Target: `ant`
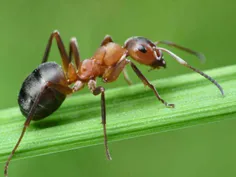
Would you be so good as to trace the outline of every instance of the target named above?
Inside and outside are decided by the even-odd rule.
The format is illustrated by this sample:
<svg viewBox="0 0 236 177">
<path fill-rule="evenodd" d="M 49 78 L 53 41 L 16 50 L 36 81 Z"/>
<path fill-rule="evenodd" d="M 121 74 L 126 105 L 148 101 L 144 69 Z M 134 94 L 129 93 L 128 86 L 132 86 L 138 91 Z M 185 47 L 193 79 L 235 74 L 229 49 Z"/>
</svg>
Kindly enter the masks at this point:
<svg viewBox="0 0 236 177">
<path fill-rule="evenodd" d="M 191 66 L 185 61 L 167 49 L 156 46 L 159 44 L 165 44 L 180 49 L 196 56 L 201 59 L 205 58 L 202 54 L 181 46 L 169 41 L 161 41 L 153 42 L 143 37 L 131 37 L 126 40 L 123 47 L 113 41 L 109 35 L 105 36 L 100 46 L 91 58 L 80 61 L 80 57 L 76 38 L 71 38 L 69 46 L 69 54 L 67 54 L 65 47 L 58 31 L 54 31 L 50 36 L 41 64 L 26 78 L 22 85 L 18 98 L 18 102 L 21 112 L 26 118 L 22 132 L 6 163 L 4 173 L 6 177 L 8 174 L 8 165 L 20 143 L 31 120 L 40 120 L 45 118 L 58 109 L 68 95 L 83 89 L 86 84 L 93 95 L 97 95 L 101 94 L 101 116 L 103 128 L 105 150 L 107 159 L 111 161 L 111 156 L 107 144 L 106 121 L 105 88 L 101 86 L 96 86 L 96 78 L 101 77 L 105 83 L 114 82 L 119 76 L 123 72 L 124 77 L 128 84 L 132 84 L 126 72 L 125 68 L 129 63 L 133 70 L 142 82 L 150 88 L 154 93 L 158 100 L 162 102 L 165 106 L 174 108 L 174 104 L 169 104 L 161 98 L 156 89 L 145 77 L 133 62 L 126 57 L 130 57 L 140 63 L 149 66 L 153 69 L 159 69 L 167 66 L 163 56 L 163 52 L 167 53 L 179 63 L 184 66 L 187 67 L 203 76 L 217 86 L 223 96 L 224 94 L 223 89 L 214 79 L 197 69 Z M 47 62 L 53 39 L 56 39 L 57 44 L 62 60 L 63 67 L 54 62 Z M 74 60 L 74 65 L 72 62 L 72 56 Z"/>
</svg>

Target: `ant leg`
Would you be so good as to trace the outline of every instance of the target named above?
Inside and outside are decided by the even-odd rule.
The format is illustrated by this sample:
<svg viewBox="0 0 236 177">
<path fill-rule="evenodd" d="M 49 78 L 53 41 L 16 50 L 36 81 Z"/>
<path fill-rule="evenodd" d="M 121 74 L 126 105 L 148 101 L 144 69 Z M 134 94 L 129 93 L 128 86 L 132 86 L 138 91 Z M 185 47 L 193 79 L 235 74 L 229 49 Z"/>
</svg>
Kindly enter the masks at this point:
<svg viewBox="0 0 236 177">
<path fill-rule="evenodd" d="M 22 140 L 26 130 L 30 123 L 35 112 L 37 106 L 40 100 L 40 98 L 43 94 L 45 90 L 47 87 L 51 87 L 58 90 L 60 92 L 65 94 L 69 94 L 73 92 L 72 91 L 69 87 L 62 86 L 58 84 L 54 84 L 49 82 L 48 83 L 43 86 L 45 87 L 42 87 L 40 92 L 38 96 L 36 98 L 34 103 L 33 104 L 31 109 L 30 110 L 26 120 L 20 136 L 8 159 L 5 165 L 4 172 L 5 177 L 9 176 L 8 175 L 8 168 L 10 161 L 15 153 L 15 152 L 20 144 L 21 140 Z"/>
<path fill-rule="evenodd" d="M 123 60 L 122 61 L 118 63 L 118 64 L 113 67 L 107 69 L 103 76 L 103 81 L 106 82 L 112 82 L 116 80 L 119 76 L 122 71 L 123 73 L 123 74 L 125 81 L 129 84 L 127 85 L 132 85 L 132 82 L 129 77 L 127 71 L 125 67 L 128 63 L 127 61 Z"/>
<path fill-rule="evenodd" d="M 46 85 L 47 87 L 55 89 L 61 93 L 67 95 L 68 95 L 74 92 L 73 89 L 70 88 L 70 87 L 58 84 L 55 84 L 51 82 L 48 82 Z"/>
<path fill-rule="evenodd" d="M 83 89 L 85 85 L 82 81 L 78 80 L 74 83 L 74 84 L 72 88 L 73 92 L 79 91 L 79 90 Z"/>
<path fill-rule="evenodd" d="M 109 150 L 107 142 L 106 124 L 106 113 L 105 96 L 105 90 L 102 86 L 96 87 L 96 82 L 95 80 L 91 80 L 88 82 L 88 86 L 91 91 L 94 94 L 92 95 L 97 95 L 101 94 L 101 106 L 102 122 L 103 126 L 104 140 L 104 144 L 105 148 L 106 156 L 108 160 L 112 160 Z"/>
<path fill-rule="evenodd" d="M 194 55 L 198 57 L 202 63 L 203 62 L 205 61 L 205 57 L 204 54 L 203 54 L 199 52 L 197 52 L 191 49 L 181 46 L 170 41 L 162 40 L 164 41 L 160 41 L 154 42 L 155 45 L 162 44 L 166 44 L 166 45 L 174 47 L 189 53 Z"/>
<path fill-rule="evenodd" d="M 95 62 L 102 65 L 104 61 L 103 60 L 106 54 L 106 49 L 105 45 L 111 42 L 113 42 L 112 38 L 110 37 L 112 36 L 106 35 L 102 41 L 100 46 L 95 53 L 92 58 L 93 58 L 97 61 Z"/>
<path fill-rule="evenodd" d="M 42 87 L 41 91 L 38 96 L 37 96 L 35 101 L 32 107 L 24 124 L 24 126 L 21 134 L 19 139 L 18 140 L 9 157 L 8 158 L 8 159 L 5 165 L 4 172 L 5 177 L 9 176 L 8 175 L 8 168 L 10 161 L 12 158 L 20 143 L 25 133 L 26 129 L 29 125 L 35 111 L 36 107 L 39 102 L 40 98 L 44 91 L 46 87 L 46 85 L 43 87 Z"/>
<path fill-rule="evenodd" d="M 121 58 L 118 63 L 114 66 L 107 69 L 106 70 L 102 77 L 104 82 L 112 82 L 116 80 L 120 74 L 124 69 L 125 67 L 129 62 L 130 61 L 126 59 L 127 54 L 125 53 Z"/>
<path fill-rule="evenodd" d="M 150 83 L 149 82 L 141 72 L 136 66 L 133 62 L 130 61 L 131 66 L 134 71 L 139 78 L 141 79 L 144 84 L 145 85 L 146 85 L 151 89 L 152 89 L 159 101 L 160 100 L 165 106 L 174 108 L 175 105 L 173 104 L 169 104 L 161 98 L 157 91 L 155 87 Z"/>
<path fill-rule="evenodd" d="M 164 48 L 159 48 L 159 47 L 156 49 L 166 52 L 179 63 L 184 66 L 185 66 L 198 73 L 210 81 L 217 87 L 218 87 L 218 88 L 223 96 L 224 96 L 224 92 L 222 88 L 218 83 L 218 82 L 206 74 L 199 70 L 195 68 L 190 65 L 185 61 L 181 58 L 176 55 L 170 51 Z"/>
<path fill-rule="evenodd" d="M 110 35 L 106 35 L 101 43 L 100 47 L 101 46 L 103 46 L 107 44 L 108 43 L 113 42 L 113 41 Z"/>
<path fill-rule="evenodd" d="M 124 68 L 122 72 L 123 72 L 124 78 L 128 84 L 128 85 L 132 85 L 132 81 L 130 79 L 127 72 L 126 68 Z"/>
<path fill-rule="evenodd" d="M 76 68 L 78 69 L 80 64 L 80 55 L 79 53 L 77 39 L 74 37 L 73 37 L 70 42 L 69 51 L 69 61 L 71 61 L 72 55 L 72 53 L 75 61 Z"/>
<path fill-rule="evenodd" d="M 52 43 L 52 41 L 55 37 L 57 44 L 58 48 L 62 59 L 63 67 L 66 73 L 68 72 L 68 67 L 70 62 L 71 62 L 66 52 L 65 47 L 58 31 L 56 29 L 50 36 L 49 40 L 48 41 L 44 55 L 42 61 L 42 63 L 47 62 L 48 58 Z"/>
<path fill-rule="evenodd" d="M 69 85 L 70 84 L 77 81 L 78 79 L 77 71 L 78 71 L 80 63 L 80 57 L 78 47 L 77 40 L 74 36 L 70 41 L 69 48 L 69 60 L 70 62 L 68 66 L 68 70 L 67 75 Z M 76 67 L 76 69 L 74 66 L 71 61 L 72 61 L 72 56 L 73 56 Z"/>
</svg>

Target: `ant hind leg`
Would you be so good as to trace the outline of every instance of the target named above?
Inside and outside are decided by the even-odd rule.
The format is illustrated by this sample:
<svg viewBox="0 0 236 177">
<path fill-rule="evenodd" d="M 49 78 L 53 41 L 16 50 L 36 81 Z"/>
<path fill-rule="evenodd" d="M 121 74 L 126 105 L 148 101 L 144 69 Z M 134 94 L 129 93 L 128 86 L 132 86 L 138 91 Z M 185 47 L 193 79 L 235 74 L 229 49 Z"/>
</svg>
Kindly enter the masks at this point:
<svg viewBox="0 0 236 177">
<path fill-rule="evenodd" d="M 8 159 L 5 165 L 4 172 L 5 177 L 9 176 L 8 175 L 8 167 L 10 162 L 12 158 L 15 153 L 15 152 L 20 144 L 20 143 L 24 136 L 25 132 L 31 121 L 33 117 L 36 110 L 37 106 L 40 101 L 40 99 L 44 92 L 47 87 L 50 87 L 55 89 L 64 94 L 68 94 L 72 93 L 72 89 L 68 87 L 57 84 L 54 84 L 50 82 L 49 82 L 42 87 L 40 92 L 36 98 L 30 110 L 26 120 L 20 136 Z"/>
<path fill-rule="evenodd" d="M 42 63 L 47 62 L 52 43 L 52 41 L 55 37 L 57 44 L 58 48 L 62 59 L 63 67 L 66 73 L 68 72 L 68 68 L 69 64 L 71 61 L 70 61 L 65 49 L 65 47 L 61 38 L 60 33 L 56 30 L 54 31 L 53 31 L 49 38 L 44 54 L 42 61 Z"/>
</svg>

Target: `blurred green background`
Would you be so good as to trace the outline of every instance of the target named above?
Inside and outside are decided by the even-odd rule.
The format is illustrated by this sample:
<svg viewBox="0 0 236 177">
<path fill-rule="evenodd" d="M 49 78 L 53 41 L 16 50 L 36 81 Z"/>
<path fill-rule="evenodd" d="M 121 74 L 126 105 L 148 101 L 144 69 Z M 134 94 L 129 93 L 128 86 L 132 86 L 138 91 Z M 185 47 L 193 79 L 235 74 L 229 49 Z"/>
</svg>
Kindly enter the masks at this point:
<svg viewBox="0 0 236 177">
<path fill-rule="evenodd" d="M 49 36 L 53 30 L 58 29 L 67 47 L 71 37 L 77 37 L 82 58 L 88 58 L 93 54 L 106 34 L 112 35 L 113 39 L 121 44 L 130 36 L 144 36 L 154 40 L 170 40 L 202 52 L 207 56 L 207 62 L 203 65 L 194 57 L 177 50 L 172 49 L 194 66 L 202 70 L 235 64 L 235 53 L 236 29 L 235 12 L 236 2 L 232 0 L 149 0 L 142 1 L 108 0 L 91 1 L 71 0 L 34 1 L 26 0 L 14 1 L 1 1 L 0 12 L 0 56 L 1 60 L 0 71 L 1 82 L 0 103 L 0 109 L 17 106 L 17 96 L 23 80 L 40 62 Z M 236 176 L 236 150 L 235 130 L 236 120 L 227 121 L 163 133 L 124 141 L 109 143 L 113 160 L 108 162 L 105 158 L 103 145 L 79 149 L 73 151 L 60 153 L 12 162 L 9 169 L 10 177 L 49 177 L 53 176 L 62 177 L 68 176 L 73 177 L 145 177 L 200 177 L 230 177 Z M 167 55 L 167 69 L 158 71 L 147 72 L 149 68 L 140 66 L 147 78 L 151 80 L 178 75 L 184 73 L 190 73 L 191 71 L 179 65 Z M 61 62 L 55 42 L 49 59 Z M 122 77 L 117 82 L 105 85 L 107 89 L 126 85 Z M 130 76 L 135 83 L 140 82 L 128 67 Z M 0 164 L 0 176 L 3 176 L 3 168 L 4 164 Z M 89 93 L 86 88 L 78 94 Z"/>
</svg>

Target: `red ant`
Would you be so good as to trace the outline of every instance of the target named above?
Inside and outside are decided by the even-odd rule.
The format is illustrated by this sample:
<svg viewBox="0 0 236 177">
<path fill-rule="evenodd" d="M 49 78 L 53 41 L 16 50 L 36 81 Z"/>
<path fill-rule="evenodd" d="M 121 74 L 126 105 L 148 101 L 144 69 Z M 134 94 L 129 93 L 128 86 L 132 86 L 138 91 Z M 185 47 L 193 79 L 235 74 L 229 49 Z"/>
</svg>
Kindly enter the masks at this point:
<svg viewBox="0 0 236 177">
<path fill-rule="evenodd" d="M 180 64 L 189 68 L 198 73 L 216 85 L 223 96 L 224 94 L 222 87 L 212 78 L 199 70 L 194 68 L 182 59 L 170 51 L 164 48 L 157 47 L 158 44 L 165 44 L 177 48 L 195 55 L 201 59 L 204 57 L 202 54 L 168 41 L 163 41 L 153 42 L 143 37 L 132 37 L 126 40 L 123 47 L 113 41 L 111 37 L 107 35 L 103 40 L 101 45 L 92 57 L 81 62 L 76 38 L 71 39 L 69 47 L 69 56 L 67 53 L 59 33 L 58 31 L 54 31 L 50 37 L 41 63 L 25 80 L 22 85 L 18 98 L 18 102 L 22 113 L 26 118 L 22 132 L 19 139 L 6 162 L 4 173 L 6 177 L 8 173 L 8 166 L 10 161 L 21 141 L 27 128 L 32 120 L 40 120 L 48 116 L 58 109 L 68 94 L 71 94 L 82 89 L 86 84 L 94 96 L 101 94 L 101 114 L 104 136 L 104 142 L 107 159 L 111 160 L 111 158 L 107 144 L 106 123 L 105 88 L 96 85 L 96 78 L 101 77 L 105 83 L 115 81 L 122 72 L 126 81 L 131 84 L 125 69 L 126 65 L 130 64 L 133 70 L 143 83 L 149 87 L 163 104 L 168 107 L 174 107 L 174 104 L 169 104 L 161 98 L 156 89 L 145 77 L 135 64 L 127 58 L 129 56 L 141 64 L 147 65 L 154 69 L 159 69 L 166 66 L 166 63 L 163 57 L 163 52 L 166 52 Z M 52 41 L 55 37 L 62 60 L 63 68 L 54 62 L 48 62 L 48 58 L 52 43 Z M 72 55 L 74 59 L 74 65 L 72 62 Z"/>
</svg>

